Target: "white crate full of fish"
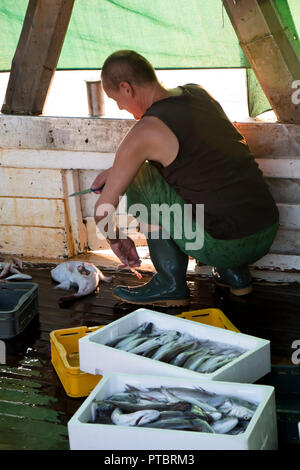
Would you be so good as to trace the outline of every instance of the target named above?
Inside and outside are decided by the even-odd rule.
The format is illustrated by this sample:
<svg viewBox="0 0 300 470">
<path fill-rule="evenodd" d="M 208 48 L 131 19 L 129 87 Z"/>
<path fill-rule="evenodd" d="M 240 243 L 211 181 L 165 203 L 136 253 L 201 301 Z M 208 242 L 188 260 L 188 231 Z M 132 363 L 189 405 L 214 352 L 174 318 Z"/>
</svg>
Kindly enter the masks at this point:
<svg viewBox="0 0 300 470">
<path fill-rule="evenodd" d="M 220 328 L 195 322 L 146 309 L 139 309 L 84 337 L 79 340 L 79 351 L 80 369 L 91 374 L 102 375 L 115 372 L 126 373 L 198 378 L 199 376 L 205 379 L 252 383 L 271 371 L 270 352 L 270 342 L 267 340 Z"/>
<path fill-rule="evenodd" d="M 117 374 L 109 374 L 104 377 L 87 398 L 68 423 L 69 442 L 71 450 L 122 450 L 126 449 L 189 450 L 277 450 L 277 427 L 274 388 L 270 386 L 211 381 L 200 379 L 181 379 L 169 377 Z"/>
</svg>

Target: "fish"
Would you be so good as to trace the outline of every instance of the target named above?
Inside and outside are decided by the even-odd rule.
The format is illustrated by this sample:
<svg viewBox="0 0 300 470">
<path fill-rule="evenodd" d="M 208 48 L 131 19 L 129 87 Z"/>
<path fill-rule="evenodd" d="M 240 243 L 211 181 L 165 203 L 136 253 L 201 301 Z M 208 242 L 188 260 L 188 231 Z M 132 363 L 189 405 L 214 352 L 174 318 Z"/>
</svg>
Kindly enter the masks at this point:
<svg viewBox="0 0 300 470">
<path fill-rule="evenodd" d="M 9 281 L 10 280 L 31 280 L 32 278 L 32 276 L 22 273 L 19 272 L 5 278 L 5 280 Z"/>
<path fill-rule="evenodd" d="M 168 331 L 168 332 L 162 335 L 151 338 L 147 341 L 133 349 L 129 352 L 136 354 L 139 354 L 144 353 L 158 346 L 161 346 L 168 342 L 169 342 L 175 339 L 178 335 L 178 333 L 173 331 Z"/>
<path fill-rule="evenodd" d="M 233 355 L 226 357 L 219 355 L 221 356 L 210 356 L 205 362 L 201 364 L 196 368 L 198 372 L 207 373 L 211 373 L 218 369 L 232 360 L 235 356 Z"/>
<path fill-rule="evenodd" d="M 146 409 L 154 409 L 160 411 L 165 411 L 169 410 L 178 411 L 186 411 L 190 409 L 190 404 L 183 401 L 179 401 L 175 403 L 156 402 L 152 402 L 148 404 L 142 403 L 131 403 L 126 401 L 122 401 L 110 400 L 108 398 L 107 403 L 119 408 L 123 411 L 130 412 L 140 411 Z"/>
<path fill-rule="evenodd" d="M 194 342 L 192 341 L 193 342 L 184 343 L 180 343 L 176 342 L 173 347 L 169 347 L 167 351 L 162 355 L 163 356 L 159 359 L 164 362 L 169 362 L 180 353 L 193 346 Z"/>
<path fill-rule="evenodd" d="M 215 433 L 221 434 L 225 434 L 232 430 L 236 427 L 238 423 L 238 419 L 235 417 L 226 417 L 215 422 L 211 425 Z"/>
<path fill-rule="evenodd" d="M 196 369 L 199 365 L 200 364 L 208 358 L 212 357 L 211 356 L 208 352 L 207 350 L 201 350 L 197 352 L 197 350 L 192 356 L 188 358 L 186 362 L 183 363 L 183 367 L 188 369 L 191 370 L 196 370 Z"/>
<path fill-rule="evenodd" d="M 13 280 L 13 281 L 18 280 L 28 280 L 32 279 L 32 276 L 22 273 L 21 273 L 19 269 L 22 269 L 22 260 L 16 257 L 6 257 L 1 260 L 0 265 L 1 272 L 0 275 L 0 279 L 5 279 L 6 281 Z"/>
<path fill-rule="evenodd" d="M 192 419 L 183 419 L 180 417 L 175 417 L 173 418 L 159 419 L 155 421 L 148 424 L 142 425 L 142 427 L 153 428 L 165 429 L 192 430 L 196 431 L 214 433 L 213 429 L 207 422 L 203 420 L 198 418 Z"/>
<path fill-rule="evenodd" d="M 134 338 L 129 341 L 126 346 L 122 348 L 124 350 L 130 352 L 130 350 L 136 347 L 140 344 L 141 344 L 146 341 L 147 341 L 148 337 L 147 336 L 145 337 L 138 336 L 137 338 Z"/>
<path fill-rule="evenodd" d="M 57 265 L 50 273 L 53 280 L 60 284 L 55 287 L 58 289 L 64 289 L 68 290 L 75 286 L 79 289 L 74 293 L 72 295 L 61 297 L 60 301 L 67 301 L 74 300 L 77 298 L 88 295 L 95 291 L 100 281 L 111 282 L 112 277 L 107 277 L 94 265 L 92 263 L 76 261 L 69 261 Z"/>
<path fill-rule="evenodd" d="M 180 353 L 174 358 L 170 361 L 170 364 L 178 366 L 182 366 L 185 361 L 191 356 L 195 354 L 196 351 L 194 349 L 192 350 L 184 351 Z"/>
<path fill-rule="evenodd" d="M 165 355 L 172 350 L 175 345 L 178 346 L 178 338 L 174 339 L 171 339 L 173 340 L 167 342 L 160 347 L 160 348 L 155 351 L 151 358 L 154 360 L 162 360 Z"/>
<path fill-rule="evenodd" d="M 116 393 L 103 400 L 93 400 L 91 407 L 92 422 L 106 424 L 114 424 L 122 426 L 137 426 L 150 428 L 183 430 L 209 433 L 237 435 L 245 431 L 256 409 L 258 404 L 239 398 L 210 392 L 198 386 L 193 388 L 181 387 L 138 387 L 126 384 L 124 390 Z"/>
<path fill-rule="evenodd" d="M 114 338 L 106 343 L 104 344 L 111 347 L 114 347 L 119 342 L 124 339 L 133 336 L 133 334 L 135 334 L 139 333 L 143 335 L 146 335 L 151 333 L 153 325 L 154 324 L 147 322 L 143 323 L 137 328 L 132 332 L 131 332 L 124 334 L 119 335 Z"/>
<path fill-rule="evenodd" d="M 157 328 L 154 324 L 145 322 L 144 329 L 142 333 L 139 327 L 133 330 L 128 334 L 120 337 L 117 341 L 113 339 L 105 344 L 132 353 L 180 367 L 186 368 L 193 371 L 204 373 L 210 373 L 215 371 L 243 353 L 241 349 L 232 347 L 232 346 L 208 340 L 199 340 L 186 333 L 181 333 L 177 331 Z"/>
<path fill-rule="evenodd" d="M 180 400 L 186 401 L 199 407 L 205 411 L 211 412 L 215 412 L 218 410 L 211 404 L 211 395 L 199 388 L 197 389 L 191 389 L 182 387 L 170 387 L 169 392 Z"/>
<path fill-rule="evenodd" d="M 115 348 L 118 349 L 123 350 L 127 350 L 126 348 L 128 344 L 132 343 L 132 341 L 137 339 L 140 338 L 140 334 L 139 333 L 135 333 L 137 334 L 130 335 L 127 337 L 123 339 L 115 345 Z"/>
<path fill-rule="evenodd" d="M 229 416 L 237 417 L 237 418 L 245 420 L 250 420 L 253 416 L 255 412 L 256 411 L 249 407 L 234 401 L 234 399 L 228 399 L 225 403 L 221 405 L 218 409 Z"/>
<path fill-rule="evenodd" d="M 111 415 L 111 420 L 115 425 L 126 426 L 141 426 L 156 420 L 159 418 L 160 412 L 156 410 L 152 409 L 137 411 L 132 413 L 128 413 L 124 414 L 119 408 L 116 408 Z"/>
</svg>

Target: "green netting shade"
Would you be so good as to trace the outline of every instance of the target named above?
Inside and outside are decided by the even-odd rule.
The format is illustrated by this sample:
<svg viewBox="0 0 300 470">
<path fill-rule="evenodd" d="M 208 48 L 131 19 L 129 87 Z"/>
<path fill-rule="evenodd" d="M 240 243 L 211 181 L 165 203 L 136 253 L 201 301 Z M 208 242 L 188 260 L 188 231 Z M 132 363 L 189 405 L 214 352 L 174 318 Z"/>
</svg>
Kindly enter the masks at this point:
<svg viewBox="0 0 300 470">
<path fill-rule="evenodd" d="M 248 63 L 240 47 L 235 32 L 220 0 L 75 0 L 71 18 L 57 69 L 99 69 L 108 55 L 119 49 L 133 49 L 147 57 L 156 68 L 185 68 L 246 67 Z M 10 70 L 11 63 L 21 30 L 28 2 L 27 0 L 0 0 L 0 34 L 2 47 L 0 53 L 0 70 Z"/>
<path fill-rule="evenodd" d="M 58 70 L 99 69 L 108 55 L 119 49 L 133 49 L 145 56 L 158 69 L 207 68 L 251 68 L 243 53 L 232 25 L 220 0 L 76 0 L 57 67 Z M 19 38 L 28 3 L 28 0 L 0 0 L 0 71 L 9 71 Z M 275 1 L 287 26 L 295 35 L 300 26 L 300 0 L 269 0 Z M 248 98 L 254 100 L 250 106 L 250 115 L 270 108 L 268 102 L 261 100 L 262 91 L 252 74 L 248 74 Z M 260 95 L 260 102 L 265 104 L 259 104 L 257 100 Z"/>
</svg>

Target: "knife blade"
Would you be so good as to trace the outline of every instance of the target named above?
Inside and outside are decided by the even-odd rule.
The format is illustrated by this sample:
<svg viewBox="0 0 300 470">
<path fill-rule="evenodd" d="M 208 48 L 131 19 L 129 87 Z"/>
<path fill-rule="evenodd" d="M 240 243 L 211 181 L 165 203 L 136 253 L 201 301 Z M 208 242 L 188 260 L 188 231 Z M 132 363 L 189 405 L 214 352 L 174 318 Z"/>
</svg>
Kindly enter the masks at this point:
<svg viewBox="0 0 300 470">
<path fill-rule="evenodd" d="M 69 195 L 68 196 L 68 197 L 72 197 L 74 196 L 86 194 L 97 191 L 101 191 L 104 188 L 105 184 L 100 187 L 101 188 L 93 189 L 90 188 L 76 192 Z"/>
</svg>

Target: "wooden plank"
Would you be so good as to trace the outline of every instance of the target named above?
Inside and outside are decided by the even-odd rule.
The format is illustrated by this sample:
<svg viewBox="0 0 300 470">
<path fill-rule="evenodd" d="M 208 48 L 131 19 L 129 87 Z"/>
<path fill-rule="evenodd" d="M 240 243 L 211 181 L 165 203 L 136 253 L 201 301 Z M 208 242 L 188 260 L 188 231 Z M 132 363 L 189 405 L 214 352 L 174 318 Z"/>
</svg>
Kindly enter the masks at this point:
<svg viewBox="0 0 300 470">
<path fill-rule="evenodd" d="M 66 197 L 67 217 L 66 225 L 66 229 L 70 235 L 72 241 L 73 249 L 73 253 L 76 254 L 86 251 L 87 247 L 87 239 L 86 228 L 83 223 L 81 207 L 80 201 L 80 197 L 67 197 L 68 195 L 79 191 L 79 184 L 78 171 L 71 170 L 67 170 L 63 172 L 64 189 Z"/>
<path fill-rule="evenodd" d="M 298 44 L 294 45 L 295 40 L 287 25 L 283 23 L 283 19 L 279 14 L 275 3 L 270 1 L 246 0 L 233 1 L 229 0 L 223 0 L 224 5 L 235 30 L 241 46 L 244 52 L 279 120 L 283 122 L 300 123 L 300 108 L 292 99 L 292 83 L 300 77 L 300 68 Z"/>
<path fill-rule="evenodd" d="M 280 228 L 272 245 L 270 249 L 270 253 L 282 254 L 295 255 L 300 256 L 300 230 L 298 229 Z"/>
<path fill-rule="evenodd" d="M 0 200 L 0 225 L 15 225 L 64 228 L 65 226 L 65 212 L 64 201 L 57 199 L 58 200 L 15 198 L 2 197 Z"/>
<path fill-rule="evenodd" d="M 273 196 L 275 201 L 279 201 L 282 203 L 299 203 L 300 199 L 300 179 L 278 178 L 271 178 L 265 177 L 266 181 Z"/>
<path fill-rule="evenodd" d="M 0 148 L 7 149 L 15 148 L 22 149 L 31 149 L 66 150 L 84 152 L 90 152 L 115 153 L 120 142 L 135 123 L 134 120 L 100 118 L 102 119 L 35 116 L 37 117 L 0 115 Z M 253 122 L 233 123 L 246 139 L 253 153 L 258 156 L 267 157 L 300 156 L 300 129 L 298 125 L 277 123 Z"/>
<path fill-rule="evenodd" d="M 10 76 L 4 103 L 2 109 L 2 113 L 13 114 L 41 114 L 59 57 L 70 18 L 74 2 L 74 0 L 29 0 L 24 22 L 19 41 L 13 60 Z"/>
<path fill-rule="evenodd" d="M 271 269 L 271 270 L 300 272 L 300 256 L 270 253 L 265 256 L 252 265 L 255 267 L 261 269 Z"/>
<path fill-rule="evenodd" d="M 61 171 L 57 170 L 38 170 L 18 168 L 0 168 L 0 196 L 28 197 L 53 198 L 63 198 L 64 196 L 61 177 Z"/>
<path fill-rule="evenodd" d="M 13 254 L 26 257 L 53 258 L 58 258 L 69 257 L 71 253 L 68 246 L 65 230 L 56 228 L 25 227 L 21 226 L 0 226 L 0 252 L 4 254 Z"/>
<path fill-rule="evenodd" d="M 281 227 L 286 228 L 296 229 L 300 229 L 300 204 L 295 204 L 277 203 L 277 206 L 279 210 L 280 218 L 280 223 Z"/>
<path fill-rule="evenodd" d="M 294 159 L 265 159 L 257 158 L 256 160 L 265 177 L 278 178 L 291 178 L 300 179 L 300 160 Z"/>
<path fill-rule="evenodd" d="M 0 166 L 4 167 L 19 168 L 46 169 L 96 169 L 103 170 L 111 167 L 113 163 L 115 155 L 114 153 L 86 152 L 72 151 L 35 150 L 30 149 L 0 149 Z"/>
<path fill-rule="evenodd" d="M 135 120 L 131 119 L 87 118 L 71 117 L 73 118 L 59 117 L 37 116 L 33 117 L 27 116 L 12 116 L 0 114 L 0 147 L 5 148 L 19 148 L 64 150 L 113 153 L 117 150 L 118 146 L 129 130 L 135 124 Z"/>
<path fill-rule="evenodd" d="M 234 123 L 238 129 L 245 138 L 253 154 L 258 157 L 272 158 L 279 157 L 279 158 L 300 157 L 300 129 L 299 125 L 276 123 Z"/>
</svg>

